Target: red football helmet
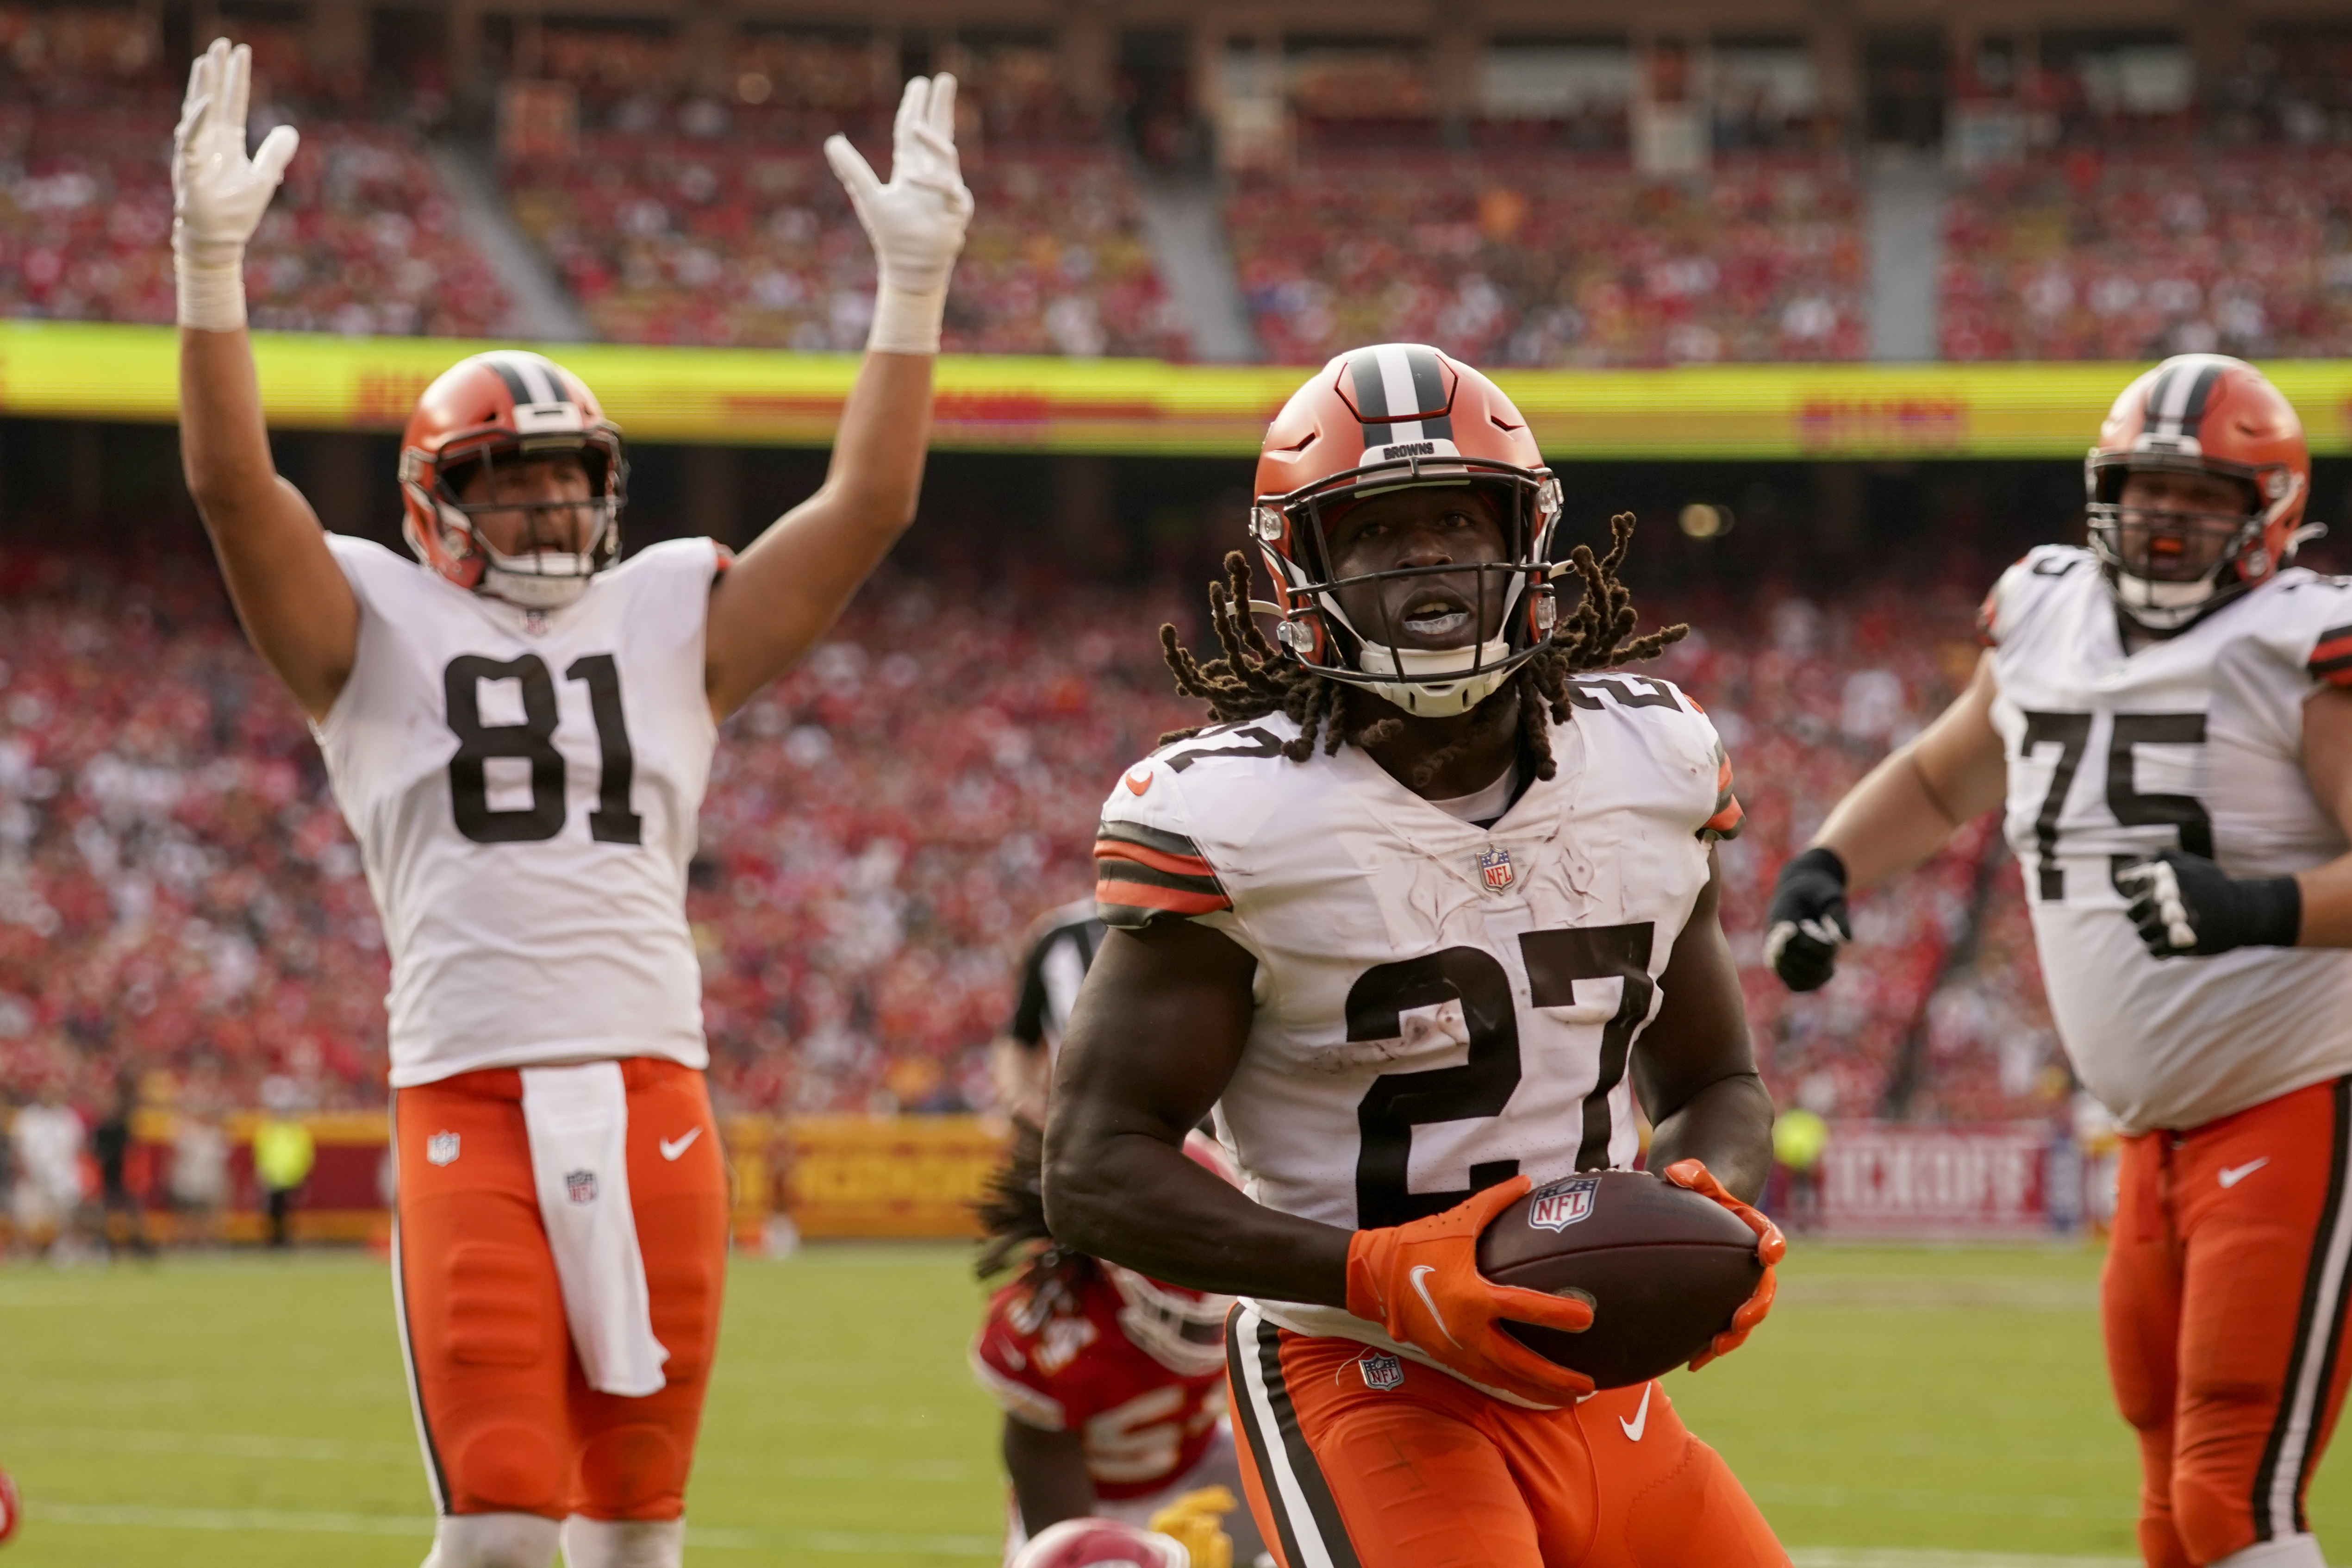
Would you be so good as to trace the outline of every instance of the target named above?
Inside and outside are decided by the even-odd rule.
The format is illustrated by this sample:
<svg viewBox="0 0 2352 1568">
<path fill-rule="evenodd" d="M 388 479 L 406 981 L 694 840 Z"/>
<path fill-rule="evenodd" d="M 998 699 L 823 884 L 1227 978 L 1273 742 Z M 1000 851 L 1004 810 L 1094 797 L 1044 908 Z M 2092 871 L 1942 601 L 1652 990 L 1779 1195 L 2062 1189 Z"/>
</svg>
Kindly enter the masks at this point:
<svg viewBox="0 0 2352 1568">
<path fill-rule="evenodd" d="M 1019 1550 L 1007 1564 L 1007 1568 L 1191 1568 L 1191 1552 L 1177 1540 L 1123 1521 L 1102 1517 L 1081 1517 L 1060 1521 L 1040 1532 Z"/>
<path fill-rule="evenodd" d="M 20 1497 L 15 1482 L 5 1470 L 0 1470 L 0 1544 L 4 1544 L 11 1539 L 16 1532 L 22 1515 Z"/>
<path fill-rule="evenodd" d="M 1556 616 L 1548 553 L 1561 506 L 1559 488 L 1517 410 L 1486 375 L 1426 345 L 1387 343 L 1352 350 L 1333 359 L 1291 397 L 1269 426 L 1256 469 L 1252 530 L 1279 596 L 1276 640 L 1288 656 L 1335 679 L 1367 688 L 1413 713 L 1450 715 L 1473 708 L 1549 639 Z M 1336 578 L 1329 563 L 1326 527 L 1347 503 L 1365 494 L 1408 487 L 1465 485 L 1486 490 L 1506 527 L 1506 561 L 1481 564 L 1450 563 Z M 1356 627 L 1339 607 L 1336 589 L 1389 578 L 1437 574 L 1477 575 L 1479 604 L 1472 647 L 1421 650 L 1399 646 L 1392 627 Z"/>
<path fill-rule="evenodd" d="M 618 519 L 625 501 L 626 467 L 619 427 L 604 416 L 591 389 L 572 373 L 538 353 L 503 349 L 471 356 L 444 373 L 423 393 L 404 433 L 399 474 L 404 505 L 404 533 L 422 562 L 457 584 L 534 608 L 555 607 L 576 600 L 589 578 L 613 563 L 619 552 Z M 477 467 L 487 473 L 495 498 L 499 463 L 562 454 L 578 457 L 587 473 L 587 501 L 462 501 L 461 485 Z M 477 532 L 473 517 L 490 510 L 522 510 L 530 516 L 532 548 L 517 555 L 501 554 Z M 591 511 L 583 549 L 567 514 L 584 506 Z M 541 525 L 548 523 L 561 549 L 539 546 Z"/>
<path fill-rule="evenodd" d="M 1129 1340 L 1171 1371 L 1191 1378 L 1219 1371 L 1224 1364 L 1224 1326 L 1234 1298 L 1168 1284 L 1104 1259 L 1102 1268 L 1120 1297 L 1119 1326 Z M 1187 1135 L 1183 1150 L 1189 1157 L 1236 1188 L 1242 1184 L 1239 1173 L 1222 1145 L 1196 1130 Z"/>
<path fill-rule="evenodd" d="M 2174 631 L 2224 600 L 2269 578 L 2288 563 L 2307 531 L 2299 526 L 2307 500 L 2310 468 L 2305 433 L 2291 404 L 2255 367 L 2231 357 L 2200 353 L 2173 356 L 2130 384 L 2114 403 L 2085 463 L 2090 538 L 2125 613 L 2154 632 Z M 2131 472 L 2201 473 L 2231 480 L 2244 491 L 2242 508 L 2223 513 L 2151 510 L 2126 520 L 2119 497 Z"/>
</svg>

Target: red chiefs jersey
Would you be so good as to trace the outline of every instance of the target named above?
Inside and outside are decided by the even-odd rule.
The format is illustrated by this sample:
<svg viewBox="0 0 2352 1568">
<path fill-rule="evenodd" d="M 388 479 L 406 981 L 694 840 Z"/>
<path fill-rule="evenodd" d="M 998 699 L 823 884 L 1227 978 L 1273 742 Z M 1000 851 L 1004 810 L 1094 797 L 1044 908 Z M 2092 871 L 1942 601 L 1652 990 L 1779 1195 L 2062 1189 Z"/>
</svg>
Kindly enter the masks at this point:
<svg viewBox="0 0 2352 1568">
<path fill-rule="evenodd" d="M 1074 1289 L 1056 1283 L 1035 1292 L 1019 1281 L 994 1293 L 970 1353 L 975 1374 L 1010 1415 L 1042 1430 L 1076 1430 L 1098 1496 L 1108 1500 L 1148 1495 L 1198 1464 L 1226 1406 L 1223 1371 L 1187 1377 L 1170 1369 L 1129 1338 L 1118 1322 L 1122 1299 L 1099 1268 L 1079 1270 Z"/>
</svg>

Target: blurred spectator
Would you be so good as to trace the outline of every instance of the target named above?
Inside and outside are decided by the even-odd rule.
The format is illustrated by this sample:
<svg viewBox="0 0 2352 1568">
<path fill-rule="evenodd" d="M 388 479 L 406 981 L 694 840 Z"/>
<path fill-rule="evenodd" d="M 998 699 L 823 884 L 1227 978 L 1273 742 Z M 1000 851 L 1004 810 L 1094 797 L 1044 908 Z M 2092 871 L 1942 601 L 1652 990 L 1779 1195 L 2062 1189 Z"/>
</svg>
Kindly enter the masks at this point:
<svg viewBox="0 0 2352 1568">
<path fill-rule="evenodd" d="M 37 1249 L 58 1255 L 71 1248 L 85 1192 L 83 1163 L 85 1134 L 83 1120 L 67 1102 L 60 1088 L 50 1084 L 35 1102 L 18 1110 L 12 1124 L 9 1142 L 16 1164 L 11 1194 L 13 1215 L 19 1237 Z"/>
<path fill-rule="evenodd" d="M 1041 1128 L 1045 1124 L 1046 1098 L 1062 1036 L 1083 980 L 1107 931 L 1090 896 L 1048 912 L 1032 925 L 1017 983 L 1017 999 L 1011 1017 L 992 1047 L 996 1094 L 994 1109 Z"/>
<path fill-rule="evenodd" d="M 175 1217 L 175 1237 L 183 1244 L 210 1245 L 220 1240 L 220 1217 L 229 1200 L 229 1141 L 221 1128 L 203 1111 L 184 1108 L 173 1114 L 170 1158 L 169 1192 Z"/>
</svg>

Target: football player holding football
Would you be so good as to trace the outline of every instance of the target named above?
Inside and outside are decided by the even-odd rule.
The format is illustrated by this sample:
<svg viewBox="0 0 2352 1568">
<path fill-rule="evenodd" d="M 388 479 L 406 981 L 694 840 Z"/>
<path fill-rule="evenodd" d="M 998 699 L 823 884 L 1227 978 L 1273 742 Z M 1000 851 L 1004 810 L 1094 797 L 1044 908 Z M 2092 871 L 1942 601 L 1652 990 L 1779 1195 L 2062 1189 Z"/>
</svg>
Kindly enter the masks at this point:
<svg viewBox="0 0 2352 1568">
<path fill-rule="evenodd" d="M 1969 689 L 1937 721 L 1860 782 L 1781 875 L 1768 920 L 1767 959 L 1799 991 L 1826 983 L 1849 928 L 1846 896 L 1919 865 L 1970 818 L 2004 803 L 2007 838 L 2020 860 L 2053 1013 L 2077 1074 L 2126 1132 L 2102 1300 L 2111 1379 L 2144 1460 L 2139 1538 L 2150 1568 L 2320 1568 L 2303 1498 L 2345 1394 L 2345 1278 L 2352 1232 L 2352 583 L 2293 567 L 2310 481 L 2305 435 L 2293 406 L 2253 366 L 2215 354 L 2185 354 L 2137 378 L 2116 399 L 2086 460 L 2090 548 L 2042 545 L 2005 572 L 1984 604 L 1984 651 Z"/>
<path fill-rule="evenodd" d="M 547 1568 L 560 1545 L 572 1568 L 657 1568 L 681 1559 L 683 1495 L 712 1353 L 725 1258 L 728 1180 L 706 1091 L 698 964 L 683 899 L 718 723 L 818 638 L 912 517 L 928 437 L 932 369 L 948 279 L 971 210 L 952 141 L 954 81 L 944 76 L 908 83 L 887 184 L 838 137 L 825 149 L 875 246 L 880 278 L 871 335 L 824 485 L 734 559 L 709 539 L 677 541 L 619 560 L 626 469 L 620 434 L 579 377 L 536 353 L 499 351 L 467 359 L 431 384 L 406 426 L 398 472 L 413 563 L 361 540 L 331 536 L 273 466 L 244 314 L 242 252 L 297 144 L 289 127 L 245 150 L 249 56 L 219 42 L 196 60 L 174 149 L 184 465 L 244 627 L 310 719 L 336 797 L 358 840 L 391 952 L 390 1044 L 396 1183 L 395 1293 L 416 1418 L 439 1520 L 432 1568 Z"/>
<path fill-rule="evenodd" d="M 1224 1325 L 1231 1298 L 1166 1284 L 1055 1245 L 1045 1225 L 1040 1183 L 1041 1137 L 1035 1125 L 1024 1121 L 978 1209 L 986 1237 L 978 1264 L 983 1280 L 1018 1266 L 1019 1275 L 992 1294 L 970 1354 L 975 1375 L 1004 1410 L 1001 1451 L 1014 1489 L 1008 1534 L 1008 1558 L 1049 1525 L 1091 1515 L 1148 1525 L 1164 1510 L 1210 1488 L 1223 1488 L 1230 1509 L 1242 1485 L 1226 1411 Z M 1196 1131 L 1186 1140 L 1187 1154 L 1230 1183 L 1236 1177 L 1222 1146 Z M 1230 1525 L 1235 1559 L 1248 1568 L 1262 1549 L 1245 1516 Z"/>
<path fill-rule="evenodd" d="M 1766 1522 L 1718 1457 L 1687 1432 L 1655 1383 L 1594 1394 L 1591 1380 L 1536 1355 L 1500 1326 L 1506 1318 L 1577 1332 L 1593 1321 L 1586 1302 L 1490 1283 L 1475 1265 L 1478 1233 L 1534 1183 L 1632 1164 L 1639 1150 L 1634 1094 L 1656 1123 L 1651 1165 L 1727 1207 L 1758 1234 L 1764 1279 L 1702 1362 L 1734 1348 L 1767 1310 L 1782 1241 L 1749 1204 L 1769 1173 L 1770 1107 L 1753 1064 L 1734 964 L 1717 922 L 1713 843 L 1740 824 L 1727 762 L 1708 719 L 1668 682 L 1596 671 L 1656 653 L 1680 628 L 1630 640 L 1635 611 L 1616 577 L 1631 519 L 1605 559 L 1550 560 L 1561 492 L 1517 410 L 1485 375 L 1426 346 L 1385 343 L 1339 356 L 1295 394 L 1265 435 L 1249 528 L 1279 597 L 1272 642 L 1252 622 L 1247 561 L 1237 553 L 1210 599 L 1223 657 L 1202 665 L 1162 630 L 1179 689 L 1205 701 L 1213 725 L 1173 736 L 1112 788 L 1096 848 L 1105 939 L 1066 1035 L 1047 1131 L 1045 1200 L 1056 1240 L 1153 1278 L 1242 1298 L 1228 1322 L 1228 1369 L 1252 1509 L 1285 1568 L 1635 1568 L 1640 1563 L 1785 1564 Z M 1239 1192 L 1184 1155 L 1185 1133 L 1210 1110 L 1246 1183 Z M 1554 599 L 1553 574 L 1573 571 L 1583 596 L 1564 613 Z"/>
</svg>

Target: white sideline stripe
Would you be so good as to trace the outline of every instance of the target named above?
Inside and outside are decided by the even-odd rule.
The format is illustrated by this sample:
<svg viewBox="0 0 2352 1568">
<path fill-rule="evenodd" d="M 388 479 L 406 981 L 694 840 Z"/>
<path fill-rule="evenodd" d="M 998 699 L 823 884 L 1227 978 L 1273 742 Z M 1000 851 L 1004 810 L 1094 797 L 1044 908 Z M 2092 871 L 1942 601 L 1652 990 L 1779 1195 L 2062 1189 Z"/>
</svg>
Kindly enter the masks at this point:
<svg viewBox="0 0 2352 1568">
<path fill-rule="evenodd" d="M 2138 1558 L 2086 1557 L 1956 1552 L 1902 1549 L 1800 1548 L 1790 1552 L 1793 1568 L 2142 1568 Z"/>
<path fill-rule="evenodd" d="M 2341 1184 L 2332 1197 L 2336 1205 L 2336 1223 L 2324 1254 L 2310 1331 L 2303 1348 L 2297 1384 L 2288 1391 L 2288 1423 L 2277 1453 L 2269 1505 L 2270 1525 L 2275 1531 L 2295 1527 L 2295 1500 L 2303 1482 L 2309 1445 L 2321 1393 L 2319 1384 L 2331 1343 L 2342 1328 L 2342 1310 L 2347 1260 L 2352 1260 L 2352 1195 Z M 2352 1164 L 2347 1164 L 2344 1183 L 2352 1183 Z M 2339 1128 L 2336 1136 L 2340 1142 L 2346 1133 Z"/>
<path fill-rule="evenodd" d="M 90 1527 L 430 1538 L 435 1529 L 431 1517 L 247 1510 L 198 1510 L 47 1503 L 26 1508 L 27 1527 L 48 1523 Z M 996 1537 L 974 1535 L 920 1535 L 860 1531 L 771 1531 L 688 1527 L 688 1544 L 702 1549 L 752 1550 L 766 1548 L 835 1554 L 926 1553 L 994 1559 L 1001 1556 L 1003 1542 Z"/>
<path fill-rule="evenodd" d="M 1254 1305 L 1244 1305 L 1230 1332 L 1247 1349 L 1240 1357 L 1244 1394 L 1255 1417 L 1256 1446 L 1274 1471 L 1282 1507 L 1294 1526 L 1304 1568 L 1335 1568 L 1332 1558 L 1297 1478 L 1268 1391 L 1261 1355 L 1260 1336 L 1265 1320 Z"/>
</svg>

